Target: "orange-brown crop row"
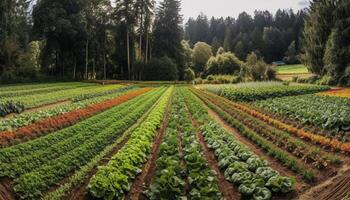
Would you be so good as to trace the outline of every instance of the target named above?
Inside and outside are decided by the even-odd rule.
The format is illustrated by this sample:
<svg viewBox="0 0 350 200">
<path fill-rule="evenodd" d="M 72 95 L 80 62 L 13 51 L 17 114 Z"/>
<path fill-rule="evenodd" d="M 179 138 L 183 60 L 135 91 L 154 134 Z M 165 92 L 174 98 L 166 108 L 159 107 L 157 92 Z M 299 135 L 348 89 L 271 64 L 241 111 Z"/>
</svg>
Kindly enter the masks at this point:
<svg viewBox="0 0 350 200">
<path fill-rule="evenodd" d="M 151 90 L 151 88 L 145 88 L 138 90 L 129 92 L 125 94 L 114 99 L 109 100 L 89 106 L 88 107 L 76 110 L 56 116 L 44 119 L 39 121 L 20 128 L 15 131 L 6 131 L 0 132 L 0 146 L 5 147 L 17 143 L 38 137 L 57 130 L 67 127 L 87 118 L 102 112 L 110 108 L 123 103 L 134 98 Z"/>
<path fill-rule="evenodd" d="M 322 95 L 331 96 L 341 97 L 350 98 L 350 89 L 341 88 L 339 89 L 335 89 L 320 93 L 318 94 Z"/>
<path fill-rule="evenodd" d="M 236 108 L 241 110 L 255 117 L 276 127 L 287 132 L 296 136 L 302 139 L 313 142 L 313 143 L 318 144 L 322 146 L 328 147 L 335 151 L 342 151 L 346 153 L 350 153 L 350 143 L 344 143 L 338 140 L 319 135 L 293 127 L 293 126 L 286 124 L 278 120 L 274 119 L 247 106 L 242 104 L 230 101 L 226 99 L 224 100 L 228 102 Z M 217 98 L 221 98 L 223 97 L 219 97 Z"/>
</svg>

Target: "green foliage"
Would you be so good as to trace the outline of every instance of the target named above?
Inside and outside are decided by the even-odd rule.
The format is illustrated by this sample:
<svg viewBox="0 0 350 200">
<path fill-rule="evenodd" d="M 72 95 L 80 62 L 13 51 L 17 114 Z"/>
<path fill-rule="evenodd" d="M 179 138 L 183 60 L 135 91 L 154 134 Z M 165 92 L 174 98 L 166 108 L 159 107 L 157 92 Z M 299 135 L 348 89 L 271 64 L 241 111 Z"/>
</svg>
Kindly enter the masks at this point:
<svg viewBox="0 0 350 200">
<path fill-rule="evenodd" d="M 108 95 L 97 97 L 92 98 L 66 105 L 63 105 L 48 109 L 39 111 L 38 112 L 24 113 L 10 117 L 2 119 L 0 119 L 0 131 L 11 130 L 16 130 L 16 129 L 21 127 L 38 121 L 42 119 L 47 118 L 79 109 L 84 108 L 93 104 L 99 103 L 103 101 L 109 100 L 117 97 L 123 94 L 123 92 L 128 91 L 126 90 L 122 90 L 119 92 L 113 93 Z M 134 89 L 131 86 L 130 90 Z"/>
<path fill-rule="evenodd" d="M 163 119 L 168 102 L 172 93 L 173 88 L 167 90 L 142 124 L 132 133 L 131 137 L 119 152 L 113 156 L 107 165 L 100 167 L 95 176 L 90 181 L 88 188 L 89 192 L 96 198 L 113 199 L 123 199 L 127 191 L 129 191 L 131 185 L 136 175 L 140 173 L 142 165 L 146 162 L 151 151 L 153 140 L 157 132 L 157 130 L 160 126 Z"/>
<path fill-rule="evenodd" d="M 277 73 L 280 74 L 298 74 L 309 73 L 309 72 L 306 66 L 302 64 L 297 64 L 295 65 L 287 65 L 279 66 L 275 68 Z"/>
<path fill-rule="evenodd" d="M 195 44 L 193 50 L 192 61 L 196 74 L 199 75 L 205 71 L 205 67 L 208 61 L 211 57 L 213 55 L 212 51 L 211 46 L 207 44 L 204 42 L 199 42 Z"/>
<path fill-rule="evenodd" d="M 209 75 L 204 81 L 205 84 L 226 84 L 237 83 L 241 81 L 241 78 L 237 76 L 229 75 Z"/>
<path fill-rule="evenodd" d="M 156 58 L 160 58 L 166 56 L 172 59 L 174 63 L 178 66 L 178 70 L 180 75 L 179 78 L 183 79 L 184 65 L 184 50 L 181 43 L 183 39 L 182 18 L 180 14 L 181 0 L 164 0 L 160 2 L 159 10 L 157 10 L 156 17 L 154 24 L 153 39 L 152 53 Z M 176 77 L 169 80 L 176 80 L 178 77 L 177 72 L 175 73 L 172 71 Z M 163 78 L 158 80 L 164 80 Z"/>
<path fill-rule="evenodd" d="M 213 150 L 221 168 L 226 173 L 224 173 L 226 180 L 233 182 L 239 187 L 239 191 L 244 195 L 250 197 L 255 196 L 259 199 L 271 199 L 271 194 L 270 189 L 265 188 L 269 180 L 275 177 L 279 177 L 278 172 L 275 171 L 271 172 L 271 178 L 269 178 L 267 182 L 263 179 L 267 177 L 266 175 L 262 176 L 256 172 L 263 172 L 258 168 L 265 167 L 269 164 L 264 160 L 255 155 L 246 147 L 236 139 L 233 135 L 229 133 L 218 124 L 211 119 L 208 114 L 207 111 L 195 96 L 187 91 L 184 91 L 190 111 L 195 118 L 200 121 L 201 127 L 201 131 L 209 148 Z M 289 190 L 292 190 L 293 186 L 289 184 Z M 289 180 L 286 176 L 282 178 Z M 242 131 L 243 127 L 238 130 Z M 285 190 L 283 191 L 287 192 L 289 191 Z"/>
<path fill-rule="evenodd" d="M 195 73 L 191 68 L 187 68 L 185 71 L 184 80 L 188 82 L 190 82 L 194 80 L 195 78 Z"/>
<path fill-rule="evenodd" d="M 221 75 L 230 74 L 237 74 L 241 69 L 242 64 L 243 66 L 243 62 L 238 59 L 233 53 L 229 52 L 222 52 L 215 56 L 216 57 L 213 56 L 209 59 L 206 65 L 206 70 L 205 74 L 210 75 L 214 75 L 223 74 Z"/>
<path fill-rule="evenodd" d="M 284 56 L 283 61 L 287 64 L 296 64 L 300 63 L 300 57 L 297 52 L 296 47 L 295 41 L 293 41 L 289 46 L 287 52 L 285 54 L 285 58 Z"/>
<path fill-rule="evenodd" d="M 218 188 L 217 181 L 214 174 L 208 165 L 206 160 L 202 152 L 202 148 L 196 137 L 196 131 L 192 124 L 182 93 L 177 89 L 173 99 L 171 112 L 168 126 L 165 133 L 164 141 L 161 146 L 160 155 L 157 161 L 157 174 L 148 192 L 151 199 L 165 199 L 172 197 L 171 199 L 177 199 L 187 197 L 184 188 L 186 181 L 188 184 L 188 195 L 192 199 L 220 199 L 221 195 Z M 181 160 L 185 162 L 181 167 Z M 182 149 L 182 155 L 179 150 L 179 149 Z"/>
<path fill-rule="evenodd" d="M 0 102 L 0 116 L 3 117 L 9 114 L 14 113 L 20 113 L 24 111 L 24 105 L 21 103 L 17 102 L 17 103 L 9 101 L 5 102 Z"/>
<path fill-rule="evenodd" d="M 173 81 L 178 80 L 179 76 L 178 75 L 178 68 L 176 64 L 175 64 L 173 60 L 166 56 L 159 59 L 155 58 L 150 61 L 145 67 L 144 72 L 144 80 L 149 81 Z"/>
<path fill-rule="evenodd" d="M 246 63 L 243 65 L 242 72 L 252 80 L 254 81 L 271 80 L 275 79 L 275 72 L 273 72 L 274 70 L 269 67 L 262 59 L 258 59 L 258 57 L 253 51 L 252 53 L 248 55 Z"/>
<path fill-rule="evenodd" d="M 327 75 L 332 77 L 332 83 L 346 85 L 350 77 L 346 75 L 346 69 L 349 65 L 350 61 L 349 57 L 350 53 L 348 48 L 349 44 L 349 31 L 348 27 L 349 9 L 349 2 L 345 0 L 336 1 L 324 0 L 319 1 L 312 1 L 310 9 L 310 14 L 306 21 L 304 33 L 305 37 L 305 48 L 306 52 L 305 61 L 310 67 L 312 72 L 322 76 Z"/>
<path fill-rule="evenodd" d="M 73 172 L 86 164 L 105 148 L 116 140 L 146 112 L 151 108 L 165 89 L 162 88 L 136 98 L 124 104 L 115 107 L 105 112 L 92 117 L 68 128 L 56 132 L 45 137 L 25 143 L 0 150 L 1 170 L 0 177 L 13 177 L 14 178 L 16 192 L 23 198 L 32 199 L 37 199 L 41 197 L 41 192 L 46 190 L 51 186 L 66 177 L 69 173 Z M 131 108 L 134 112 L 129 112 Z"/>
<path fill-rule="evenodd" d="M 326 86 L 288 86 L 282 85 L 280 86 L 275 86 L 245 87 L 241 88 L 232 86 L 219 86 L 216 90 L 208 88 L 211 91 L 215 92 L 219 95 L 234 101 L 255 101 L 264 99 L 280 97 L 287 96 L 300 95 L 305 94 L 314 93 L 327 90 L 330 87 Z"/>
<path fill-rule="evenodd" d="M 304 95 L 302 96 L 295 96 L 278 98 L 274 99 L 270 99 L 263 101 L 259 101 L 255 103 L 256 106 L 277 114 L 282 117 L 287 117 L 298 121 L 306 125 L 312 125 L 324 128 L 324 129 L 340 131 L 343 130 L 350 131 L 350 111 L 349 109 L 350 103 L 347 99 L 336 97 L 325 96 L 315 95 Z M 338 133 L 336 137 L 340 137 L 341 139 L 350 140 L 344 135 Z"/>
</svg>

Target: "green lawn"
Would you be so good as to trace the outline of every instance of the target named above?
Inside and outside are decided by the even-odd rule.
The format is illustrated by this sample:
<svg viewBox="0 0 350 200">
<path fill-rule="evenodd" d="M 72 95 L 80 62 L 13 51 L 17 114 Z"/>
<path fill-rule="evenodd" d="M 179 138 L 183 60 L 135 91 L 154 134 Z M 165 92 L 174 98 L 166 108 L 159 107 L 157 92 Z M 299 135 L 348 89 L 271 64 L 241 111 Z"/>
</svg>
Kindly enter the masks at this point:
<svg viewBox="0 0 350 200">
<path fill-rule="evenodd" d="M 309 73 L 309 72 L 306 66 L 301 64 L 296 64 L 298 65 L 288 65 L 280 66 L 276 67 L 276 70 L 278 74 L 300 74 Z"/>
</svg>

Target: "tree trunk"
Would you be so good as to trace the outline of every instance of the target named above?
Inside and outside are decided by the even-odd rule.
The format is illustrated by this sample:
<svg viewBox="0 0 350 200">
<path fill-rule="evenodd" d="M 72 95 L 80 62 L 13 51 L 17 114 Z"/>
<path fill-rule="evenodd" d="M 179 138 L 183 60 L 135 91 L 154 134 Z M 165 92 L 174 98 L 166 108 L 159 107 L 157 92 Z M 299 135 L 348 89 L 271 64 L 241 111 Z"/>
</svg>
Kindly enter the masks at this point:
<svg viewBox="0 0 350 200">
<path fill-rule="evenodd" d="M 104 75 L 104 80 L 108 79 L 106 77 L 106 56 L 104 53 L 103 57 L 103 61 Z"/>
<path fill-rule="evenodd" d="M 85 78 L 87 81 L 88 77 L 88 64 L 89 50 L 89 41 L 87 38 L 86 43 L 86 52 L 85 63 L 86 61 L 85 66 Z"/>
<path fill-rule="evenodd" d="M 130 44 L 129 31 L 127 27 L 127 60 L 128 64 L 127 62 L 128 66 L 128 79 L 131 80 L 131 70 L 130 55 Z"/>
<path fill-rule="evenodd" d="M 95 70 L 96 60 L 95 62 L 95 57 L 93 57 L 93 70 L 92 79 L 95 80 L 96 79 L 95 76 L 96 78 L 95 74 L 96 74 Z"/>
<path fill-rule="evenodd" d="M 76 71 L 77 63 L 75 55 L 74 58 L 74 63 L 73 74 L 73 78 L 75 81 L 76 77 Z"/>
<path fill-rule="evenodd" d="M 148 62 L 148 58 L 149 44 L 149 38 L 148 27 L 146 31 L 147 32 L 146 35 L 146 51 L 145 55 L 146 53 L 145 57 L 145 61 L 146 65 Z"/>
</svg>

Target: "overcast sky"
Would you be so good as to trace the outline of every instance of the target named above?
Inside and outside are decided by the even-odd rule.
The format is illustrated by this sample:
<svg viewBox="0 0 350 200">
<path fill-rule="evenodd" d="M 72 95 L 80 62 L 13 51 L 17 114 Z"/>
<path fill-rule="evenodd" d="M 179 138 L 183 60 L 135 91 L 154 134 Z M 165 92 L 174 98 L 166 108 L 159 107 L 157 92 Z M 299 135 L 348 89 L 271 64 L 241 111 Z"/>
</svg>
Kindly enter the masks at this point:
<svg viewBox="0 0 350 200">
<path fill-rule="evenodd" d="M 184 17 L 184 20 L 186 20 L 190 17 L 196 17 L 202 12 L 211 18 L 212 16 L 219 17 L 225 17 L 229 16 L 237 18 L 238 14 L 244 11 L 248 12 L 249 14 L 253 14 L 255 10 L 268 10 L 274 13 L 278 8 L 284 9 L 291 8 L 297 10 L 307 7 L 309 0 L 182 0 L 182 13 Z"/>
</svg>

